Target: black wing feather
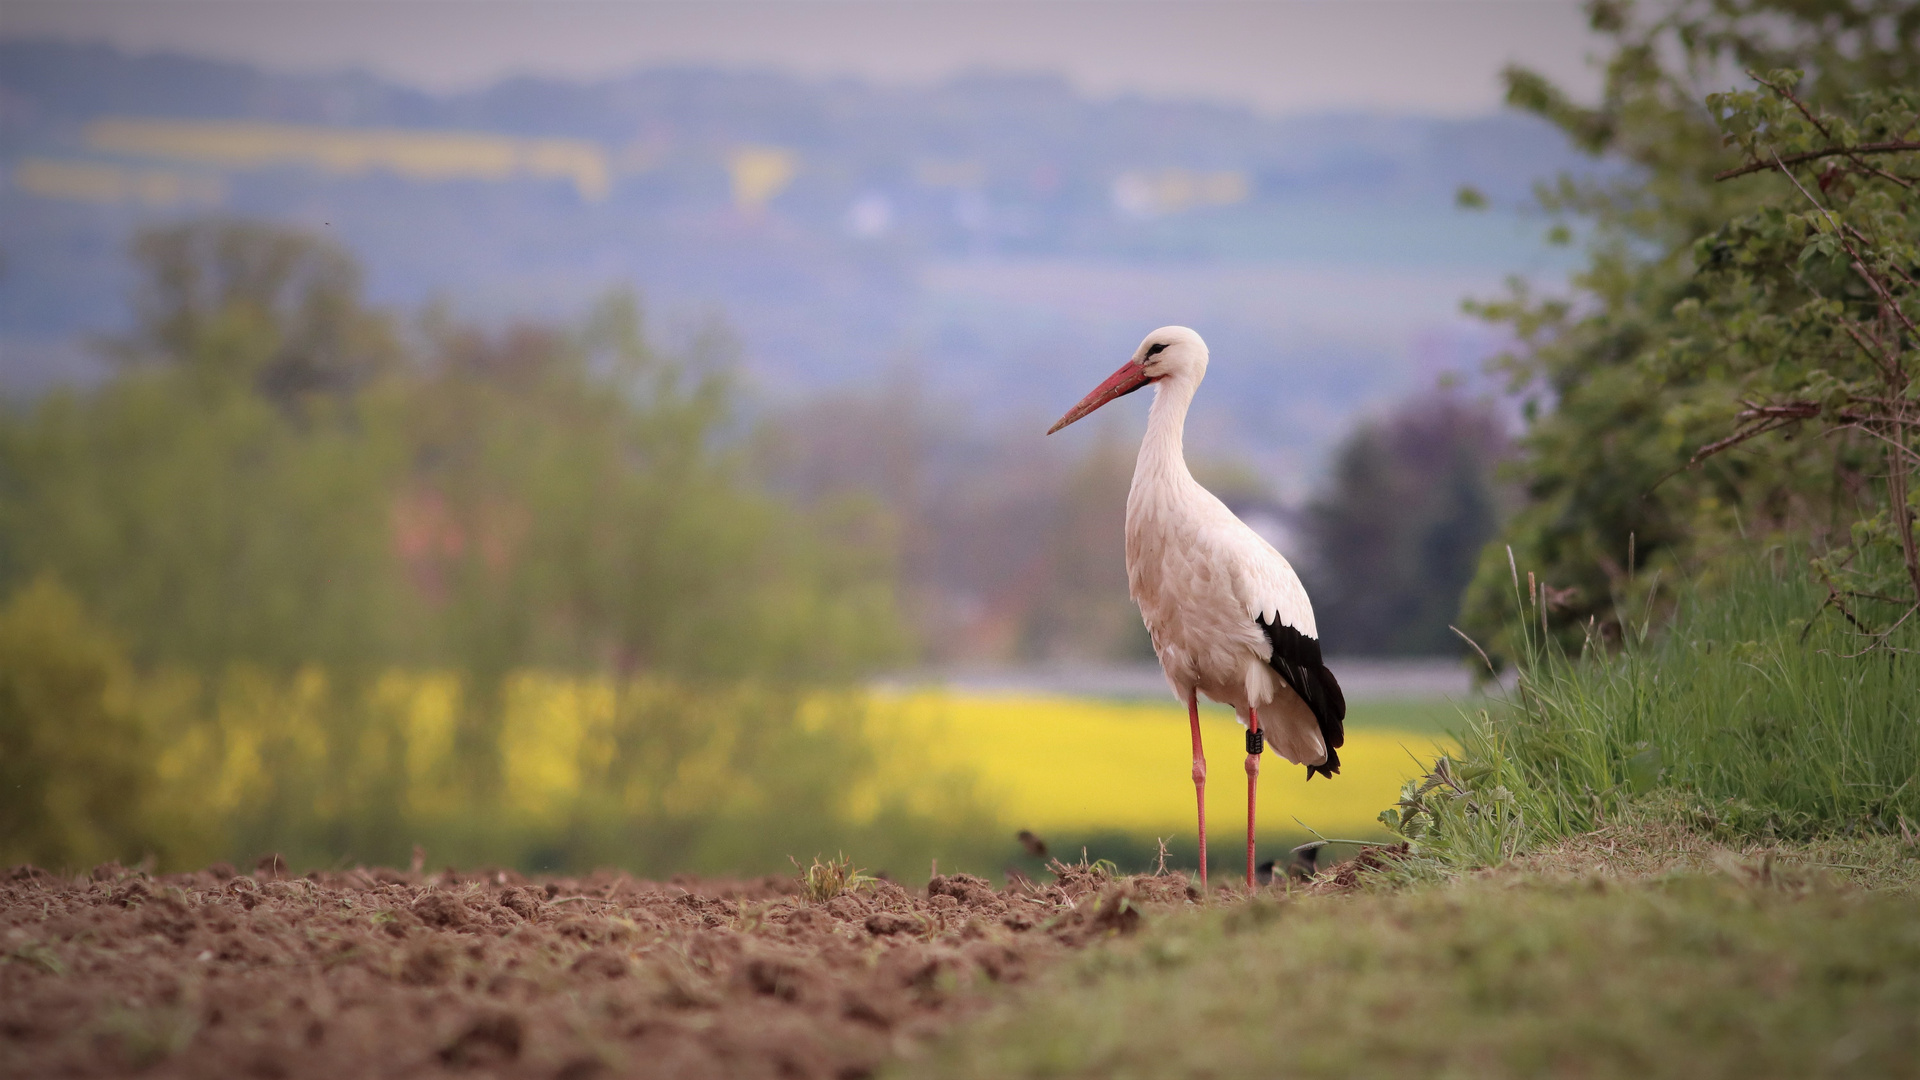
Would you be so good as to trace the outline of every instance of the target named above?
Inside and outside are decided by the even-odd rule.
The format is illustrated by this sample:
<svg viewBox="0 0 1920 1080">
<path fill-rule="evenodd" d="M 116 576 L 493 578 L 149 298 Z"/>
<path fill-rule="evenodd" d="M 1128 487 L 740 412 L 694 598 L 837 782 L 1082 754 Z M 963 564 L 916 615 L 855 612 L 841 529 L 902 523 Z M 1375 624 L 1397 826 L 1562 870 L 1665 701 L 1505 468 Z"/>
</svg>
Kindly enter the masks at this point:
<svg viewBox="0 0 1920 1080">
<path fill-rule="evenodd" d="M 1270 664 L 1294 692 L 1306 703 L 1317 719 L 1327 750 L 1325 763 L 1306 766 L 1309 781 L 1317 772 L 1330 778 L 1341 770 L 1337 749 L 1344 744 L 1344 718 L 1347 712 L 1344 696 L 1333 674 L 1324 664 L 1318 640 L 1282 623 L 1269 623 L 1264 616 L 1257 619 L 1272 647 Z"/>
</svg>

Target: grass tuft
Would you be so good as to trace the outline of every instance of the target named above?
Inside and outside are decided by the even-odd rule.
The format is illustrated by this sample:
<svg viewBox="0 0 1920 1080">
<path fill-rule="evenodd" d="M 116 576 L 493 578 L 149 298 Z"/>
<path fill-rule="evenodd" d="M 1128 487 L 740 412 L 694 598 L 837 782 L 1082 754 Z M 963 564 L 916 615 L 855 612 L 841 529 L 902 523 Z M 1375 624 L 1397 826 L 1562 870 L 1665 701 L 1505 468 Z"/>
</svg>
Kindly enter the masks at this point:
<svg viewBox="0 0 1920 1080">
<path fill-rule="evenodd" d="M 1502 706 L 1472 715 L 1458 733 L 1462 754 L 1440 760 L 1428 777 L 1409 783 L 1382 822 L 1455 865 L 1494 865 L 1532 848 L 1602 827 L 1641 801 L 1654 798 L 1697 830 L 1726 839 L 1806 839 L 1832 835 L 1899 834 L 1903 822 L 1920 822 L 1920 653 L 1920 634 L 1912 630 L 1864 654 L 1865 640 L 1842 619 L 1821 611 L 1826 594 L 1796 555 L 1778 550 L 1741 561 L 1717 590 L 1682 590 L 1666 628 L 1629 627 L 1618 649 L 1590 639 L 1582 648 L 1566 650 L 1540 631 L 1538 604 L 1516 586 L 1523 651 L 1516 683 Z"/>
<path fill-rule="evenodd" d="M 800 879 L 805 896 L 813 903 L 824 903 L 847 892 L 871 887 L 879 880 L 854 867 L 850 858 L 842 854 L 833 859 L 822 859 L 817 855 L 810 866 L 800 870 Z M 799 869 L 798 861 L 793 859 L 795 867 Z"/>
</svg>

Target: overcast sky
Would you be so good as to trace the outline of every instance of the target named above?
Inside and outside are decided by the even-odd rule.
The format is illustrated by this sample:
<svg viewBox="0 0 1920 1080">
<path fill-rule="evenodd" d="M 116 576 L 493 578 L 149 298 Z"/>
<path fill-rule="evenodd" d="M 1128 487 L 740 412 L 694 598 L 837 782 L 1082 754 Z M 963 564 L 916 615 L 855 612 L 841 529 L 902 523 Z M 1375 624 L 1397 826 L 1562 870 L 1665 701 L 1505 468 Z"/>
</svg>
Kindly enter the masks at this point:
<svg viewBox="0 0 1920 1080">
<path fill-rule="evenodd" d="M 358 64 L 393 79 L 437 90 L 469 88 L 518 72 L 587 79 L 663 64 L 771 68 L 818 76 L 852 75 L 888 82 L 936 80 L 974 68 L 1063 74 L 1088 93 L 1233 100 L 1273 112 L 1355 109 L 1454 115 L 1488 112 L 1499 106 L 1498 70 L 1515 60 L 1542 70 L 1578 92 L 1598 85 L 1584 58 L 1593 47 L 1577 4 L 1563 0 L 1023 0 L 280 0 L 0 0 L 0 35 L 107 41 L 132 50 L 174 50 L 308 72 Z"/>
</svg>

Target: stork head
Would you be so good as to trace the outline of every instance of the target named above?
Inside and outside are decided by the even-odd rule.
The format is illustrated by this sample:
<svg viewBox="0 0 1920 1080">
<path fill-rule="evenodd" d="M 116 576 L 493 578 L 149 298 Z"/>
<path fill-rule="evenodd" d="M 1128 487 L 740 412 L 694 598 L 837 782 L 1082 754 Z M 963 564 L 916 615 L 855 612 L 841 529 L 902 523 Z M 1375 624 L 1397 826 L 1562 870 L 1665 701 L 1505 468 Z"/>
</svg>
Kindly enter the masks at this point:
<svg viewBox="0 0 1920 1080">
<path fill-rule="evenodd" d="M 1108 402 L 1131 393 L 1149 384 L 1169 379 L 1197 383 L 1204 374 L 1208 360 L 1208 349 L 1196 331 L 1180 326 L 1167 326 L 1154 331 L 1145 337 L 1131 359 L 1091 392 L 1049 429 L 1048 434 L 1056 432 L 1097 410 Z"/>
</svg>

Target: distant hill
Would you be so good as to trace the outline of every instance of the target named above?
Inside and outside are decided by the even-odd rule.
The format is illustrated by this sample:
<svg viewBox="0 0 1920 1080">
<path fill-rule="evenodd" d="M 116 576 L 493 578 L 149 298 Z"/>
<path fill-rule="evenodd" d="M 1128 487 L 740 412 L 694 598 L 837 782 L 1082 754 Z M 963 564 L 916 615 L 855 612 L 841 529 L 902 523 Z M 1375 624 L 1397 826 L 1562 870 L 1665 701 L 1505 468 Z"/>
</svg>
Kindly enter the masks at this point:
<svg viewBox="0 0 1920 1080">
<path fill-rule="evenodd" d="M 1220 390 L 1196 414 L 1197 437 L 1297 477 L 1356 410 L 1477 360 L 1491 339 L 1455 314 L 1461 295 L 1488 289 L 1508 272 L 1554 272 L 1560 264 L 1512 213 L 1463 214 L 1451 202 L 1463 182 L 1512 208 L 1533 181 L 1582 164 L 1554 131 L 1518 114 L 1459 121 L 1357 114 L 1272 118 L 1217 104 L 1081 98 L 1058 79 L 979 75 L 922 90 L 713 70 L 651 70 L 596 84 L 513 78 L 477 92 L 437 97 L 355 72 L 300 77 L 176 55 L 132 56 L 101 46 L 6 40 L 0 47 L 0 379 L 17 390 L 87 375 L 79 341 L 119 325 L 129 281 L 124 242 L 139 225 L 209 212 L 275 218 L 330 234 L 364 259 L 376 297 L 408 306 L 444 296 L 463 312 L 491 319 L 572 313 L 611 285 L 634 284 L 670 327 L 721 314 L 741 338 L 747 370 L 771 400 L 859 384 L 904 365 L 919 368 L 929 391 L 975 408 L 989 422 L 1056 414 L 1159 324 L 1189 321 L 1211 340 Z"/>
</svg>

